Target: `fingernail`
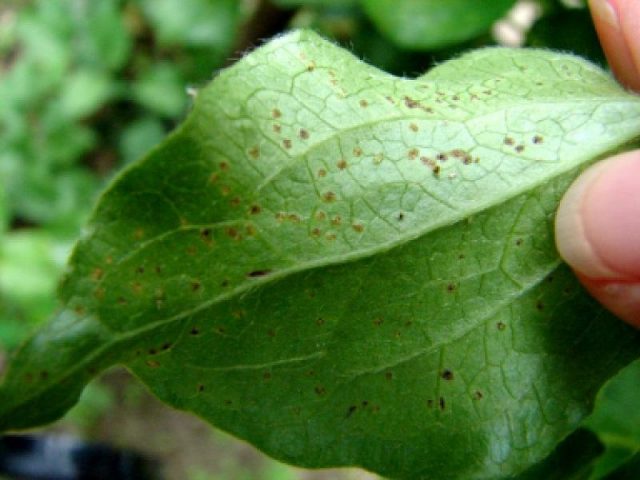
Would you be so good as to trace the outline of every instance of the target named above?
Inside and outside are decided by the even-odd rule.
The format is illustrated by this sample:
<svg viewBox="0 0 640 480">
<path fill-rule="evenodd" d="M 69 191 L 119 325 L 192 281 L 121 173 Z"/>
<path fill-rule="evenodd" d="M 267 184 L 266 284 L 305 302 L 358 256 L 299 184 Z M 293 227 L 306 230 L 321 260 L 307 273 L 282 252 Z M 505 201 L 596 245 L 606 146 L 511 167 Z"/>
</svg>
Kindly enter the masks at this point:
<svg viewBox="0 0 640 480">
<path fill-rule="evenodd" d="M 640 151 L 622 154 L 599 163 L 589 169 L 570 187 L 559 207 L 556 218 L 556 243 L 561 256 L 577 271 L 583 275 L 592 279 L 605 279 L 629 282 L 640 280 Z"/>
<path fill-rule="evenodd" d="M 616 29 L 619 29 L 619 22 L 618 9 L 615 0 L 590 0 L 589 3 L 593 17 L 597 17 Z"/>
</svg>

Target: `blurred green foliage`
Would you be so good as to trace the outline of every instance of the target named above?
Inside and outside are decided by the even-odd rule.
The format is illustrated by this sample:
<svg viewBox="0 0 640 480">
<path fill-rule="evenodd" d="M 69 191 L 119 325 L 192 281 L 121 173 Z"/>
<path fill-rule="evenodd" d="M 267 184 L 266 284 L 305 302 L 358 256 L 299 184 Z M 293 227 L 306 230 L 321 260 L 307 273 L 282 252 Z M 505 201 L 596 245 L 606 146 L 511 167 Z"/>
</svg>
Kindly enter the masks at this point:
<svg viewBox="0 0 640 480">
<path fill-rule="evenodd" d="M 35 326 L 51 314 L 56 307 L 55 286 L 73 242 L 106 180 L 157 144 L 184 117 L 190 103 L 188 91 L 202 85 L 239 53 L 288 27 L 310 27 L 348 47 L 366 61 L 395 74 L 419 75 L 431 66 L 470 48 L 513 42 L 494 27 L 498 21 L 515 35 L 518 44 L 572 51 L 604 66 L 604 57 L 583 2 L 563 0 L 530 0 L 518 2 L 518 8 L 530 11 L 527 21 L 507 11 L 516 0 L 485 1 L 465 0 L 123 0 L 4 0 L 0 5 L 0 233 L 0 353 L 14 349 Z M 640 365 L 638 361 L 615 378 L 600 394 L 595 412 L 587 424 L 606 448 L 590 473 L 579 472 L 570 478 L 640 478 L 640 419 L 637 414 L 640 397 Z M 69 416 L 76 424 L 87 425 L 114 401 L 109 391 L 93 386 L 85 394 L 85 400 Z M 566 441 L 550 461 L 562 462 L 568 455 L 597 455 L 594 439 L 582 433 Z M 194 470 L 190 479 L 241 477 L 245 474 L 237 464 L 221 477 Z M 264 478 L 290 479 L 292 475 L 277 465 Z"/>
</svg>

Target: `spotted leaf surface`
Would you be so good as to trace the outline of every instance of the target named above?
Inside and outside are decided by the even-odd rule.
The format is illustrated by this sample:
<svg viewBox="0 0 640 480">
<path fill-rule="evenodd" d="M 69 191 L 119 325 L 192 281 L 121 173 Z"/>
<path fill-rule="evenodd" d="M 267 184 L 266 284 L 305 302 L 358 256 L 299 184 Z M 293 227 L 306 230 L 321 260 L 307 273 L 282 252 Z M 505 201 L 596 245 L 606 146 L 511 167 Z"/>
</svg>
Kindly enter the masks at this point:
<svg viewBox="0 0 640 480">
<path fill-rule="evenodd" d="M 0 428 L 24 428 L 54 420 L 75 402 L 84 384 L 99 371 L 117 362 L 126 365 L 165 403 L 196 414 L 284 461 L 308 467 L 358 465 L 393 478 L 505 478 L 520 474 L 547 456 L 589 413 L 595 393 L 605 380 L 640 353 L 638 337 L 592 302 L 559 259 L 553 246 L 552 219 L 560 196 L 580 170 L 599 157 L 637 143 L 640 132 L 640 100 L 618 88 L 606 74 L 575 57 L 540 51 L 489 49 L 473 52 L 412 80 L 385 75 L 311 32 L 297 32 L 273 40 L 224 71 L 198 94 L 193 111 L 176 133 L 117 178 L 104 194 L 82 240 L 77 245 L 60 291 L 63 306 L 57 316 L 16 354 L 0 390 Z"/>
</svg>

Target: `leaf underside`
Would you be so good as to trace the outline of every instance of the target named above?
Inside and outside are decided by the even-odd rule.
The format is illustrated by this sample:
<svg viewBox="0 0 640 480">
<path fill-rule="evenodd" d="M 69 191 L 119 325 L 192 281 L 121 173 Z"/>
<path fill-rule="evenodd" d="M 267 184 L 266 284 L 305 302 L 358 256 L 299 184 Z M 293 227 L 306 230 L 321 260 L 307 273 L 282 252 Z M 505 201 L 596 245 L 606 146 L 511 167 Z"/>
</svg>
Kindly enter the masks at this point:
<svg viewBox="0 0 640 480">
<path fill-rule="evenodd" d="M 64 306 L 55 319 L 28 342 L 15 357 L 0 389 L 0 429 L 26 428 L 56 419 L 75 402 L 86 381 L 113 363 L 125 364 L 165 403 L 192 412 L 284 461 L 308 467 L 358 465 L 393 478 L 500 478 L 516 475 L 541 460 L 589 414 L 595 393 L 605 380 L 640 353 L 639 337 L 596 305 L 582 290 L 553 247 L 552 220 L 560 196 L 580 170 L 599 157 L 637 143 L 640 126 L 640 99 L 621 90 L 606 74 L 578 58 L 542 51 L 489 49 L 473 52 L 411 80 L 383 74 L 309 31 L 279 37 L 245 57 L 198 93 L 194 109 L 181 128 L 118 178 L 103 195 L 85 236 L 77 245 L 60 291 Z"/>
</svg>

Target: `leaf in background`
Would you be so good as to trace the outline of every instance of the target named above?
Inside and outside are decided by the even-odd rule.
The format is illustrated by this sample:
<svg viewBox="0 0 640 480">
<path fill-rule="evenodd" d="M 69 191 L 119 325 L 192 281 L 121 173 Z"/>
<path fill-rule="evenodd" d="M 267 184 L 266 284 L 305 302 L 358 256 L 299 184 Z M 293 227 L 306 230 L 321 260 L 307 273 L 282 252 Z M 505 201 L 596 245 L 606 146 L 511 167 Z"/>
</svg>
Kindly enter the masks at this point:
<svg viewBox="0 0 640 480">
<path fill-rule="evenodd" d="M 606 450 L 595 466 L 594 472 L 591 478 L 596 479 L 604 478 L 640 452 L 640 360 L 637 360 L 619 373 L 607 383 L 598 395 L 593 413 L 585 422 L 585 426 L 595 433 L 606 447 Z"/>
<path fill-rule="evenodd" d="M 471 39 L 489 30 L 494 22 L 503 16 L 514 4 L 516 0 L 361 0 L 364 9 L 374 23 L 391 41 L 404 48 L 415 50 L 441 48 Z"/>
<path fill-rule="evenodd" d="M 177 116 L 184 111 L 187 103 L 187 99 L 186 86 L 180 75 L 180 73 L 175 67 L 168 63 L 157 63 L 150 66 L 148 70 L 144 72 L 132 87 L 134 99 L 147 110 L 166 117 L 173 117 Z"/>
<path fill-rule="evenodd" d="M 119 149 L 126 164 L 140 158 L 148 151 L 163 140 L 166 134 L 165 130 L 162 123 L 157 117 L 147 116 L 133 122 L 124 130 L 120 139 Z"/>
<path fill-rule="evenodd" d="M 18 352 L 0 390 L 0 428 L 23 428 L 56 419 L 75 402 L 85 382 L 112 363 L 125 363 L 163 402 L 195 413 L 281 460 L 309 467 L 356 465 L 396 478 L 501 478 L 516 475 L 546 457 L 588 415 L 595 393 L 609 376 L 640 353 L 638 336 L 591 300 L 554 252 L 552 217 L 563 192 L 582 167 L 604 155 L 636 143 L 640 132 L 640 99 L 620 89 L 610 77 L 579 58 L 540 51 L 485 49 L 444 64 L 413 81 L 384 74 L 310 32 L 298 32 L 278 38 L 244 58 L 198 93 L 195 108 L 182 127 L 141 161 L 130 166 L 105 193 L 84 238 L 78 243 L 60 294 L 65 308 Z"/>
</svg>

